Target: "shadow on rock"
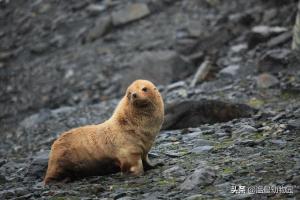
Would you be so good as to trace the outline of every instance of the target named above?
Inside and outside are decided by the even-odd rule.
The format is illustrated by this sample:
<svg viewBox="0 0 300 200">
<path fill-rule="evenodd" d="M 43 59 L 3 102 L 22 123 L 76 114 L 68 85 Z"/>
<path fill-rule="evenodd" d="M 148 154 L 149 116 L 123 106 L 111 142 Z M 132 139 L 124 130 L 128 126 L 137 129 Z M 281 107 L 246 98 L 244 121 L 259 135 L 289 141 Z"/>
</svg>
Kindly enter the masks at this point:
<svg viewBox="0 0 300 200">
<path fill-rule="evenodd" d="M 232 103 L 213 100 L 202 100 L 198 101 L 190 100 L 185 100 L 187 101 L 178 102 L 166 105 L 165 112 L 165 121 L 162 128 L 164 130 L 170 130 L 187 128 L 192 127 L 197 127 L 203 124 L 210 124 L 230 121 L 230 120 L 238 118 L 242 118 L 251 117 L 257 110 L 245 104 L 238 104 Z"/>
</svg>

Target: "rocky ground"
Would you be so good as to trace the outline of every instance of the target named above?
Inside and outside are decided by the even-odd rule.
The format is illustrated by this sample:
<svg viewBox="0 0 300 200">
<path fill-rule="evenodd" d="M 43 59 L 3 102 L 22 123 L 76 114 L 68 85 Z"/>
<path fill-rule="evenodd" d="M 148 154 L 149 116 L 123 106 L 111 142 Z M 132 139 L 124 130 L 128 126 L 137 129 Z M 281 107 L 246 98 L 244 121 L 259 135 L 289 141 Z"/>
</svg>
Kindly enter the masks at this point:
<svg viewBox="0 0 300 200">
<path fill-rule="evenodd" d="M 172 199 L 299 199 L 300 173 L 299 139 L 300 127 L 300 55 L 290 50 L 293 26 L 297 8 L 296 0 L 234 0 L 230 1 L 212 0 L 157 0 L 123 1 L 117 0 L 85 1 L 35 1 L 5 0 L 0 2 L 0 141 L 0 199 Z M 71 128 L 87 124 L 100 123 L 109 117 L 128 84 L 133 80 L 141 77 L 154 81 L 162 92 L 166 105 L 186 102 L 182 108 L 186 114 L 183 122 L 174 121 L 173 112 L 167 112 L 165 129 L 161 131 L 151 152 L 153 162 L 162 162 L 164 165 L 148 171 L 141 177 L 132 177 L 119 174 L 88 178 L 75 182 L 48 187 L 43 187 L 42 180 L 45 173 L 50 145 L 60 133 Z M 263 194 L 256 194 L 261 186 L 275 188 L 281 186 L 292 188 L 292 193 L 272 190 Z M 195 105 L 206 111 L 197 113 L 198 125 L 189 123 L 195 114 L 187 105 Z M 198 68 L 202 63 L 206 63 L 207 73 L 200 77 L 196 76 Z M 246 192 L 240 194 L 232 193 L 233 186 L 246 186 Z M 256 186 L 257 192 L 248 192 Z M 234 119 L 228 116 L 235 112 Z"/>
</svg>

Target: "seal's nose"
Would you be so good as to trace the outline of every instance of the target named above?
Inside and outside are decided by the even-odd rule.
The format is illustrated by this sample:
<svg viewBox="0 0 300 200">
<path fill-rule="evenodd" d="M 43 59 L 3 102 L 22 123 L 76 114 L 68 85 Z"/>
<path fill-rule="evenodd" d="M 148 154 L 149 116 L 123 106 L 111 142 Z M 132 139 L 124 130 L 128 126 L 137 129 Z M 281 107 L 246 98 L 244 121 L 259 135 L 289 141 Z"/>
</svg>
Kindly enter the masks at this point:
<svg viewBox="0 0 300 200">
<path fill-rule="evenodd" d="M 132 93 L 132 97 L 135 98 L 137 98 L 137 94 L 136 93 Z"/>
</svg>

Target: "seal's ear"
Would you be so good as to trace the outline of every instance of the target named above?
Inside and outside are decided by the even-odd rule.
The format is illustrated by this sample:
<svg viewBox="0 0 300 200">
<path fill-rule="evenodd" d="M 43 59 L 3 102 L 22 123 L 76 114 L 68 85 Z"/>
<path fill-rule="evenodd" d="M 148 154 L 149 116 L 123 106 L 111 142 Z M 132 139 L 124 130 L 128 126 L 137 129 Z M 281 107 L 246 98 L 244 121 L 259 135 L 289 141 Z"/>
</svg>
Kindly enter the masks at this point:
<svg viewBox="0 0 300 200">
<path fill-rule="evenodd" d="M 130 99 L 131 101 L 131 93 L 132 92 L 128 91 L 127 90 L 126 95 L 129 101 Z"/>
</svg>

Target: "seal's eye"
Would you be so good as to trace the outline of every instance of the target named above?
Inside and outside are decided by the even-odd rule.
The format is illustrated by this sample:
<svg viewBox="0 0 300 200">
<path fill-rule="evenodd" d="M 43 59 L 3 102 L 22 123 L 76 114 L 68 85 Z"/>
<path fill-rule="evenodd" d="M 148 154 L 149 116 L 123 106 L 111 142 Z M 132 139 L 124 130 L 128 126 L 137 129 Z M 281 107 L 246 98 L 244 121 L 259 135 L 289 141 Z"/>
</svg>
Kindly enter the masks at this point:
<svg viewBox="0 0 300 200">
<path fill-rule="evenodd" d="M 143 92 L 147 92 L 149 90 L 145 87 L 143 88 L 142 89 Z"/>
</svg>

